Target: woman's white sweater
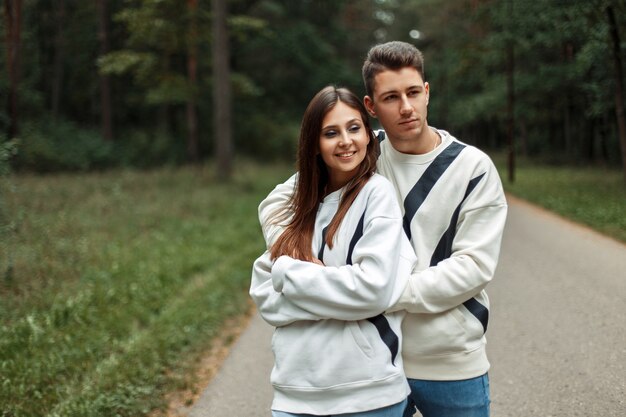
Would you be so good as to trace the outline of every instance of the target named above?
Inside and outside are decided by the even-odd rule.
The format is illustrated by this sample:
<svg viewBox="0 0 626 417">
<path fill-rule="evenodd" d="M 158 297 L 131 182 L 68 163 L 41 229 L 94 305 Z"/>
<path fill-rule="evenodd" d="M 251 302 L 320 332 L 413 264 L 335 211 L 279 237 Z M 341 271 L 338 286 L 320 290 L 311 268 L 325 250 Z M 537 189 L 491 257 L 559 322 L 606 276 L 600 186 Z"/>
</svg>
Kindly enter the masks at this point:
<svg viewBox="0 0 626 417">
<path fill-rule="evenodd" d="M 254 262 L 250 293 L 262 317 L 276 328 L 272 341 L 275 363 L 271 376 L 275 394 L 272 409 L 295 413 L 322 415 L 349 413 L 374 409 L 394 404 L 405 399 L 409 391 L 404 373 L 401 353 L 402 339 L 400 329 L 404 312 L 383 313 L 398 301 L 406 285 L 406 280 L 415 262 L 415 255 L 407 239 L 402 237 L 402 216 L 392 185 L 377 173 L 365 185 L 346 214 L 336 235 L 332 249 L 324 244 L 325 229 L 337 211 L 342 190 L 329 194 L 319 206 L 312 246 L 313 254 L 324 262 L 325 266 L 281 256 L 272 263 L 268 251 Z"/>
</svg>

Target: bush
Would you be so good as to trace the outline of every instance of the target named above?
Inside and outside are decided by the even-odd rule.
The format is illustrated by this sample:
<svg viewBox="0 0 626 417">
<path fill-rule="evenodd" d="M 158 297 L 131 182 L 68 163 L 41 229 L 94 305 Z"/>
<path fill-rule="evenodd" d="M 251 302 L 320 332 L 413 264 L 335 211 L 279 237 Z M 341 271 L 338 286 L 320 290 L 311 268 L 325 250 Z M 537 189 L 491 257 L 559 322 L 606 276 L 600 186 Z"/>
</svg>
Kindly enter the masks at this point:
<svg viewBox="0 0 626 417">
<path fill-rule="evenodd" d="M 164 165 L 179 165 L 183 163 L 186 157 L 184 145 L 184 141 L 175 141 L 170 137 L 163 133 L 157 133 L 155 134 L 144 129 L 140 130 L 139 129 L 130 131 L 124 135 L 124 139 L 114 142 L 114 165 L 118 166 L 144 168 L 155 167 Z"/>
<path fill-rule="evenodd" d="M 295 161 L 296 150 L 299 134 L 299 122 L 294 122 L 293 118 L 286 115 L 276 114 L 269 118 L 267 114 L 258 113 L 250 116 L 250 122 L 248 123 L 235 126 L 235 139 L 239 151 L 244 154 L 263 162 L 280 160 L 285 161 Z"/>
<path fill-rule="evenodd" d="M 9 283 L 12 279 L 13 259 L 11 247 L 15 230 L 15 222 L 8 206 L 8 194 L 14 190 L 14 186 L 8 178 L 11 171 L 10 163 L 11 159 L 16 153 L 16 141 L 12 140 L 4 143 L 0 143 L 0 275 L 2 283 Z"/>
<path fill-rule="evenodd" d="M 23 125 L 16 165 L 17 169 L 43 173 L 61 171 L 86 171 L 96 169 L 100 169 L 114 165 L 114 145 L 101 139 L 100 134 L 95 131 L 79 127 L 69 121 L 58 121 L 47 120 L 39 122 L 28 122 Z"/>
<path fill-rule="evenodd" d="M 185 161 L 184 141 L 176 141 L 164 134 L 154 133 L 144 130 L 132 130 L 120 135 L 121 139 L 111 142 L 104 141 L 98 131 L 81 127 L 71 122 L 46 120 L 39 122 L 28 122 L 24 124 L 19 145 L 19 154 L 14 164 L 18 170 L 40 173 L 65 172 L 84 172 L 119 167 L 132 167 L 145 168 L 165 165 L 177 165 Z"/>
</svg>

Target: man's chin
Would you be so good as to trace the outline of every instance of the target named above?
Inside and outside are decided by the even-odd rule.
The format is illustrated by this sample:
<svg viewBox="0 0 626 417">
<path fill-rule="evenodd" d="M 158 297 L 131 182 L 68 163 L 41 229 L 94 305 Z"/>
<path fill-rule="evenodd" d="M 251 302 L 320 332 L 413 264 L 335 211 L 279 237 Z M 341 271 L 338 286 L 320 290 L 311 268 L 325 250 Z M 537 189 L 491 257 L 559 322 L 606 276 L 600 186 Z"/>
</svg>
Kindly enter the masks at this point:
<svg viewBox="0 0 626 417">
<path fill-rule="evenodd" d="M 418 141 L 422 130 L 421 128 L 419 129 L 413 129 L 401 132 L 399 134 L 395 135 L 395 137 L 398 141 L 407 142 L 411 142 Z"/>
</svg>

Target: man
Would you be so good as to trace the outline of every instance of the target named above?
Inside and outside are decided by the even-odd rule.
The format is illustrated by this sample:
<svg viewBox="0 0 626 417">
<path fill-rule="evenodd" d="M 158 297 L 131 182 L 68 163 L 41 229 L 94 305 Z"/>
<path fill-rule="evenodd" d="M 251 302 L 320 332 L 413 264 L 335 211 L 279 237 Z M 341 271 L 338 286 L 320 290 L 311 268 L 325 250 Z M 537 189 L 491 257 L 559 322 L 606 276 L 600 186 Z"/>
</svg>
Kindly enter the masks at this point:
<svg viewBox="0 0 626 417">
<path fill-rule="evenodd" d="M 405 417 L 412 416 L 416 407 L 424 417 L 489 417 L 489 382 L 487 373 L 490 365 L 485 350 L 489 303 L 485 288 L 493 277 L 496 268 L 507 211 L 506 201 L 498 174 L 490 159 L 477 148 L 464 144 L 445 131 L 428 127 L 427 116 L 430 87 L 424 77 L 422 53 L 412 45 L 402 42 L 391 42 L 375 46 L 370 50 L 363 66 L 363 77 L 367 94 L 363 101 L 371 115 L 378 119 L 384 130 L 377 134 L 382 145 L 377 170 L 393 183 L 404 213 L 404 229 L 419 259 L 401 299 L 393 310 L 405 309 L 409 312 L 403 322 L 403 360 L 411 391 Z M 286 203 L 293 190 L 293 178 L 278 186 L 259 207 L 259 215 L 268 247 L 275 240 L 282 228 L 268 222 L 272 212 Z"/>
</svg>

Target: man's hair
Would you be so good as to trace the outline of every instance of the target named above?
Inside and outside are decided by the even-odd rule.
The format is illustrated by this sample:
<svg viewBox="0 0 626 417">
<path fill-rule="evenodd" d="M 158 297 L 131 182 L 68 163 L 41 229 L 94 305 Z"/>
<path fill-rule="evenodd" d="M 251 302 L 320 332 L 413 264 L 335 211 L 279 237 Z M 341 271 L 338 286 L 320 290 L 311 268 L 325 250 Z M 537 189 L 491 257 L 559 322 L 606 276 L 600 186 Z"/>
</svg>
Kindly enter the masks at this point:
<svg viewBox="0 0 626 417">
<path fill-rule="evenodd" d="M 376 45 L 370 49 L 362 68 L 362 74 L 367 96 L 373 99 L 374 87 L 374 80 L 377 74 L 386 70 L 391 70 L 396 71 L 406 67 L 410 67 L 415 68 L 424 81 L 424 62 L 422 52 L 411 44 L 399 41 L 392 41 L 385 43 Z"/>
</svg>

